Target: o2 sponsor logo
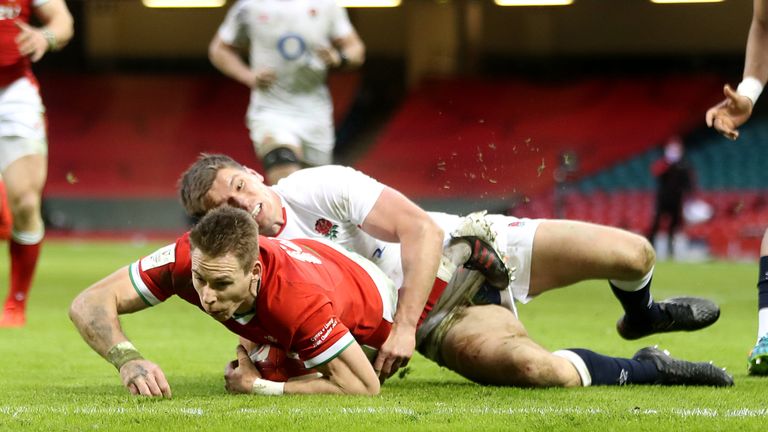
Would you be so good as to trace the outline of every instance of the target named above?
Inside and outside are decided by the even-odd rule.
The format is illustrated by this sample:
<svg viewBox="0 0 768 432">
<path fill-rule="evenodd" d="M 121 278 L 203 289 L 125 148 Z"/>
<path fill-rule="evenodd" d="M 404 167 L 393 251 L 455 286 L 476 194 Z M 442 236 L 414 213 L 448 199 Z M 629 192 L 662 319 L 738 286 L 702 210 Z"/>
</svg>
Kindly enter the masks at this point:
<svg viewBox="0 0 768 432">
<path fill-rule="evenodd" d="M 283 58 L 290 61 L 299 59 L 307 52 L 307 43 L 301 35 L 293 33 L 288 33 L 280 38 L 277 43 L 277 48 Z"/>
</svg>

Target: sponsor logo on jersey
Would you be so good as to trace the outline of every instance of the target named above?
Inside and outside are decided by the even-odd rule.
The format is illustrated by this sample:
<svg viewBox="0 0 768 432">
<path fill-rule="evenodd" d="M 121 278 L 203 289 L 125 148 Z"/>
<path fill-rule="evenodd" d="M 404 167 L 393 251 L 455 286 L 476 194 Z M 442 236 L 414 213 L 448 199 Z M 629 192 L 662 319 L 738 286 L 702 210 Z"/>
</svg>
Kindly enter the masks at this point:
<svg viewBox="0 0 768 432">
<path fill-rule="evenodd" d="M 521 227 L 525 225 L 526 224 L 522 221 L 515 221 L 508 224 L 509 227 Z"/>
<path fill-rule="evenodd" d="M 141 269 L 145 271 L 175 262 L 175 243 L 159 249 L 141 260 Z"/>
<path fill-rule="evenodd" d="M 332 317 L 324 324 L 323 328 L 319 331 L 310 339 L 314 347 L 321 345 L 327 338 L 338 323 L 337 318 Z"/>
<path fill-rule="evenodd" d="M 322 218 L 316 221 L 314 229 L 318 233 L 327 238 L 331 240 L 335 240 L 338 236 L 338 225 L 334 224 L 326 219 Z"/>
<path fill-rule="evenodd" d="M 374 258 L 381 258 L 385 249 L 386 248 L 378 248 L 372 253 L 371 257 Z"/>
</svg>

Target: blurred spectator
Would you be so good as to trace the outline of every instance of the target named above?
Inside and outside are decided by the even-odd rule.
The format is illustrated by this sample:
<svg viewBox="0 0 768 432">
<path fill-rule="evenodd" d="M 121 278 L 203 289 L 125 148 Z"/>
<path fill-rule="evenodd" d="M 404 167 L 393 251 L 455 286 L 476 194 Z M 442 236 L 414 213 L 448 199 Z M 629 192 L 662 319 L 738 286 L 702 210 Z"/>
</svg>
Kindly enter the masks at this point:
<svg viewBox="0 0 768 432">
<path fill-rule="evenodd" d="M 358 68 L 364 61 L 365 47 L 350 22 L 346 10 L 336 4 L 335 0 L 283 0 L 277 1 L 239 0 L 232 7 L 209 46 L 209 57 L 214 66 L 226 75 L 251 89 L 251 98 L 246 120 L 255 150 L 263 165 L 268 183 L 274 184 L 281 178 L 305 166 L 331 164 L 335 138 L 330 94 L 326 84 L 326 76 L 329 68 Z M 244 61 L 240 54 L 243 49 L 249 50 L 249 65 Z"/>
<path fill-rule="evenodd" d="M 73 34 L 73 20 L 64 0 L 21 0 L 14 3 L 2 3 L 0 25 L 0 167 L 7 195 L 7 202 L 13 218 L 10 245 L 10 288 L 0 323 L 0 327 L 18 327 L 24 325 L 26 303 L 36 266 L 44 233 L 44 226 L 41 215 L 41 197 L 47 174 L 47 140 L 45 110 L 39 93 L 38 84 L 32 72 L 31 63 L 39 61 L 47 52 L 57 50 L 69 41 Z M 30 24 L 33 15 L 42 26 L 37 27 Z"/>
<path fill-rule="evenodd" d="M 653 243 L 659 230 L 662 218 L 666 218 L 668 222 L 667 226 L 668 242 L 668 257 L 674 257 L 674 236 L 682 226 L 682 214 L 683 202 L 692 190 L 692 175 L 691 170 L 683 157 L 684 153 L 684 147 L 680 138 L 675 136 L 669 139 L 664 148 L 664 156 L 653 163 L 651 169 L 657 183 L 656 190 L 656 206 L 648 238 Z"/>
</svg>

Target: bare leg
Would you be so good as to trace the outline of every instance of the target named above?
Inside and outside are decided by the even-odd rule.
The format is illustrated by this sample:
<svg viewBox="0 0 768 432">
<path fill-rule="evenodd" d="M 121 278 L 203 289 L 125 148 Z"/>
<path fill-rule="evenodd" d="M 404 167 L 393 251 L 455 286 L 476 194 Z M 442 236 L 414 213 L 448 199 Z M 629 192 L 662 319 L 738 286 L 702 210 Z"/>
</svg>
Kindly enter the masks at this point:
<svg viewBox="0 0 768 432">
<path fill-rule="evenodd" d="M 14 327 L 24 325 L 26 302 L 38 260 L 44 228 L 41 213 L 41 196 L 46 177 L 47 157 L 37 154 L 25 156 L 13 162 L 4 170 L 3 175 L 6 185 L 9 206 L 13 216 L 13 227 L 12 238 L 9 244 L 11 262 L 10 289 L 4 307 L 3 317 L 0 321 L 0 327 Z"/>
<path fill-rule="evenodd" d="M 531 268 L 530 296 L 535 296 L 552 289 L 568 286 L 581 281 L 593 279 L 638 280 L 644 277 L 652 268 L 655 262 L 655 252 L 646 238 L 621 229 L 583 222 L 562 220 L 548 220 L 541 223 L 535 234 Z"/>
<path fill-rule="evenodd" d="M 521 322 L 507 309 L 494 305 L 468 307 L 446 335 L 442 344 L 442 355 L 448 368 L 478 383 L 527 387 L 543 387 L 556 386 L 569 387 L 581 385 L 581 380 L 575 368 L 570 362 L 547 351 L 531 340 Z"/>
</svg>

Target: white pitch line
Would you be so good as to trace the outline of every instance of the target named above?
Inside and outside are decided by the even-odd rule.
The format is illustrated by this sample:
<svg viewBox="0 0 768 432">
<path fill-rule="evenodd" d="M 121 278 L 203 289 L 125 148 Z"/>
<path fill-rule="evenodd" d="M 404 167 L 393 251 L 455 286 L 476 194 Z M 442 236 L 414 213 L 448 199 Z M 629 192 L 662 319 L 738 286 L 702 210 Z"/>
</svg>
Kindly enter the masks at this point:
<svg viewBox="0 0 768 432">
<path fill-rule="evenodd" d="M 709 408 L 631 409 L 625 411 L 611 410 L 603 408 L 547 407 L 512 408 L 462 408 L 450 407 L 439 404 L 433 408 L 413 409 L 398 407 L 379 407 L 375 406 L 359 407 L 317 407 L 283 408 L 274 406 L 243 408 L 227 412 L 244 416 L 283 415 L 318 415 L 322 414 L 339 415 L 399 415 L 418 416 L 435 415 L 533 415 L 583 415 L 606 416 L 620 414 L 646 416 L 670 416 L 686 418 L 695 417 L 713 418 L 718 417 L 732 418 L 753 417 L 768 417 L 768 409 L 755 409 L 745 408 L 721 410 Z M 35 415 L 56 414 L 60 416 L 99 416 L 112 415 L 119 416 L 140 414 L 159 415 L 179 414 L 190 416 L 204 416 L 226 410 L 213 410 L 196 407 L 82 407 L 72 408 L 29 406 L 0 406 L 0 416 L 18 417 L 24 415 Z"/>
</svg>

